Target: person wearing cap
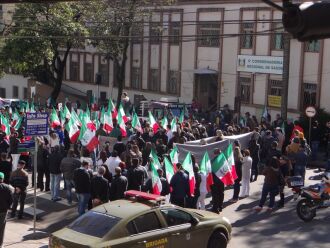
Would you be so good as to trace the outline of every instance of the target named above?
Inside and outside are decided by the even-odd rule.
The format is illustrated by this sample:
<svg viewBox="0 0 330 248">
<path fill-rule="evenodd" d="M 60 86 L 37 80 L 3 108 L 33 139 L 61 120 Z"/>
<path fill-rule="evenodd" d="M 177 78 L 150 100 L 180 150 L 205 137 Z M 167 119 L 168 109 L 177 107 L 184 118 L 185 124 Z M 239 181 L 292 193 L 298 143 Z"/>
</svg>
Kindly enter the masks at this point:
<svg viewBox="0 0 330 248">
<path fill-rule="evenodd" d="M 12 189 L 11 188 L 8 184 L 4 183 L 4 179 L 5 177 L 4 173 L 0 172 L 0 247 L 3 247 L 4 235 L 5 230 L 7 213 L 13 201 L 12 193 Z"/>
<path fill-rule="evenodd" d="M 28 178 L 28 173 L 24 170 L 25 164 L 26 164 L 24 160 L 19 160 L 18 165 L 16 170 L 12 172 L 10 179 L 10 183 L 14 188 L 15 189 L 13 197 L 13 203 L 11 215 L 12 218 L 15 217 L 17 209 L 18 201 L 20 204 L 20 209 L 18 214 L 18 218 L 22 220 L 24 210 L 25 200 L 27 194 L 26 189 L 29 183 Z"/>
</svg>

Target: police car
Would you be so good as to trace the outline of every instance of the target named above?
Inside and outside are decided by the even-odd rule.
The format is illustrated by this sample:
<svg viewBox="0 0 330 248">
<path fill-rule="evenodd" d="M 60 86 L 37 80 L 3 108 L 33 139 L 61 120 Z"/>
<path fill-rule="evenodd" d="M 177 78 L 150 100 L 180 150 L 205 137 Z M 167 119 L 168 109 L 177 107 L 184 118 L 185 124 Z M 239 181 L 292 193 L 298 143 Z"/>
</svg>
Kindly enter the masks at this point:
<svg viewBox="0 0 330 248">
<path fill-rule="evenodd" d="M 91 247 L 100 248 L 170 248 L 178 247 L 201 248 L 225 248 L 231 237 L 231 224 L 226 218 L 210 212 L 199 210 L 181 208 L 177 206 L 169 204 L 160 204 L 165 198 L 160 196 L 136 191 L 127 191 L 125 195 L 131 198 L 111 202 L 99 206 L 91 210 L 77 219 L 67 227 L 52 234 L 49 240 L 49 247 L 54 248 L 62 248 L 66 247 L 75 248 Z"/>
</svg>

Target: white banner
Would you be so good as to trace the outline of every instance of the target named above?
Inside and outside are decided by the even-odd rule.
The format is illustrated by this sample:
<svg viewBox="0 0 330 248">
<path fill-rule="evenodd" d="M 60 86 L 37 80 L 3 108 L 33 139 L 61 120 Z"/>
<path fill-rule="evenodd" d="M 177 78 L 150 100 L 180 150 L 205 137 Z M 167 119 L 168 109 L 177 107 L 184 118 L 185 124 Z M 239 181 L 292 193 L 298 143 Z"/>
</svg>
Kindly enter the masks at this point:
<svg viewBox="0 0 330 248">
<path fill-rule="evenodd" d="M 283 57 L 269 56 L 260 56 L 242 55 L 238 55 L 237 62 L 237 71 L 246 72 L 256 73 L 275 74 L 282 75 L 283 73 Z"/>
<path fill-rule="evenodd" d="M 14 171 L 18 168 L 17 167 L 19 160 L 21 154 L 11 154 L 12 158 L 12 171 Z"/>
</svg>

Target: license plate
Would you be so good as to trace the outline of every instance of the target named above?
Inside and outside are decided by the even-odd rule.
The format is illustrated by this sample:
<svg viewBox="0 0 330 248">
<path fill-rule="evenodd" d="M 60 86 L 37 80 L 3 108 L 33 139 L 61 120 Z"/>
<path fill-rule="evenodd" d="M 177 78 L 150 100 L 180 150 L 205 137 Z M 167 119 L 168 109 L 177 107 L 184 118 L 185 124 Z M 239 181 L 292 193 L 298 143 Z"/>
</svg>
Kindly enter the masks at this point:
<svg viewBox="0 0 330 248">
<path fill-rule="evenodd" d="M 302 186 L 305 184 L 301 181 L 293 181 L 292 183 L 291 181 L 291 186 Z"/>
</svg>

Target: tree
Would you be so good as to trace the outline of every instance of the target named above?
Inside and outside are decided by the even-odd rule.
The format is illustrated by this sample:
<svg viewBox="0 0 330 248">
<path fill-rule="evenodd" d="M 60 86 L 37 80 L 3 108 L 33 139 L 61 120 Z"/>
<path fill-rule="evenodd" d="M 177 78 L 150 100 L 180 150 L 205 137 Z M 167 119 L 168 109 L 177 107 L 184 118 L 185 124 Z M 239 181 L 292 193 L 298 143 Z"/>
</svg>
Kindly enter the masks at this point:
<svg viewBox="0 0 330 248">
<path fill-rule="evenodd" d="M 60 92 L 62 84 L 64 71 L 69 53 L 72 48 L 84 46 L 84 37 L 88 34 L 88 30 L 80 19 L 80 9 L 83 4 L 73 3 L 40 3 L 36 4 L 29 3 L 25 4 L 19 4 L 13 15 L 13 25 L 7 30 L 8 36 L 5 40 L 1 53 L 0 60 L 0 71 L 9 68 L 18 73 L 54 87 L 50 95 L 51 99 L 55 102 Z"/>
<path fill-rule="evenodd" d="M 85 5 L 85 11 L 86 22 L 89 22 L 90 33 L 92 34 L 92 42 L 100 51 L 104 53 L 107 60 L 112 60 L 114 64 L 114 73 L 116 82 L 118 86 L 117 105 L 117 110 L 121 101 L 121 97 L 125 82 L 125 77 L 127 58 L 127 53 L 131 40 L 137 37 L 132 37 L 133 27 L 138 30 L 141 30 L 145 22 L 149 21 L 149 18 L 153 11 L 161 6 L 169 5 L 173 3 L 173 0 L 115 0 L 102 0 L 100 1 L 92 1 L 88 4 Z"/>
</svg>

